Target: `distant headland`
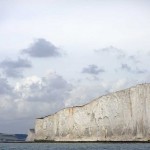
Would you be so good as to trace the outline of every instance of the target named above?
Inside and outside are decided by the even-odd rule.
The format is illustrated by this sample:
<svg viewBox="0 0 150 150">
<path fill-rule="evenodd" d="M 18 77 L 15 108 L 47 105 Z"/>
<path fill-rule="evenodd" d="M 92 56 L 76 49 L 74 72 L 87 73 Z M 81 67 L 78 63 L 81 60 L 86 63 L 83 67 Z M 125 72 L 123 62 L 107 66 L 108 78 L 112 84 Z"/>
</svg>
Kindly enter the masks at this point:
<svg viewBox="0 0 150 150">
<path fill-rule="evenodd" d="M 25 134 L 8 134 L 0 133 L 0 143 L 9 142 L 25 142 L 25 141 L 27 137 L 27 135 Z"/>
</svg>

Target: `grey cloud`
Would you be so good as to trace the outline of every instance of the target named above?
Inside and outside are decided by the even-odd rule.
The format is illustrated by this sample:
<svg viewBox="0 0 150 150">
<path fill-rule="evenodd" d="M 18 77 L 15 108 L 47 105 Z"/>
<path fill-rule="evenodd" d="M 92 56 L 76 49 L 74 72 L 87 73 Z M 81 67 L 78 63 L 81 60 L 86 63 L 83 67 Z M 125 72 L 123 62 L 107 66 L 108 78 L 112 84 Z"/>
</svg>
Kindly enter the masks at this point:
<svg viewBox="0 0 150 150">
<path fill-rule="evenodd" d="M 122 70 L 126 70 L 127 72 L 139 74 L 147 73 L 147 70 L 142 70 L 137 67 L 134 69 L 133 69 L 127 64 L 122 64 L 121 67 Z"/>
<path fill-rule="evenodd" d="M 7 68 L 3 70 L 3 72 L 7 77 L 16 78 L 22 78 L 23 77 L 22 72 L 22 70 L 21 72 L 19 68 L 19 70 L 15 69 Z"/>
<path fill-rule="evenodd" d="M 38 58 L 47 57 L 56 57 L 61 55 L 60 52 L 59 52 L 57 47 L 50 42 L 42 38 L 38 39 L 33 43 L 26 49 L 22 50 L 22 53 L 25 53 L 32 57 L 40 57 Z"/>
<path fill-rule="evenodd" d="M 121 69 L 125 70 L 129 72 L 133 71 L 132 70 L 131 67 L 126 64 L 122 64 L 121 67 Z"/>
<path fill-rule="evenodd" d="M 10 86 L 5 78 L 0 77 L 0 95 L 10 95 L 12 92 L 12 87 Z"/>
<path fill-rule="evenodd" d="M 130 60 L 134 63 L 136 63 L 134 64 L 140 63 L 140 62 L 137 57 L 136 55 L 130 55 L 132 56 L 128 56 L 128 60 L 130 61 Z"/>
<path fill-rule="evenodd" d="M 100 73 L 102 73 L 106 71 L 103 69 L 97 68 L 99 67 L 93 64 L 91 65 L 90 65 L 87 67 L 83 68 L 82 73 L 86 73 L 90 74 L 97 75 Z"/>
<path fill-rule="evenodd" d="M 136 69 L 136 73 L 141 74 L 147 73 L 149 71 L 142 69 L 144 70 L 137 68 Z"/>
<path fill-rule="evenodd" d="M 117 56 L 117 58 L 125 58 L 126 56 L 126 55 L 122 50 L 112 46 L 110 46 L 108 47 L 96 50 L 95 51 L 95 52 L 100 53 L 100 52 L 110 54 L 111 55 L 112 54 Z"/>
<path fill-rule="evenodd" d="M 22 72 L 23 74 L 23 69 L 27 68 L 31 68 L 32 67 L 31 62 L 25 59 L 19 58 L 16 60 L 7 59 L 3 61 L 0 63 L 0 67 L 5 75 L 9 77 L 16 78 L 21 77 L 23 76 Z"/>
</svg>

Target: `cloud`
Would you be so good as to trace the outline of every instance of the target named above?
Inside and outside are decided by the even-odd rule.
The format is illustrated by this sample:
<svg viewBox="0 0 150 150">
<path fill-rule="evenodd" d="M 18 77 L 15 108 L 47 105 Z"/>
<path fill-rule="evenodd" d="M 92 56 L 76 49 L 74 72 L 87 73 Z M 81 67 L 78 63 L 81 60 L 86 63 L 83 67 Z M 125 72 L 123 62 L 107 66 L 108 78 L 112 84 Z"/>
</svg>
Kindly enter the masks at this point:
<svg viewBox="0 0 150 150">
<path fill-rule="evenodd" d="M 16 87 L 16 90 L 19 94 L 21 91 L 21 95 L 22 95 L 24 100 L 31 101 L 35 101 L 50 102 L 57 103 L 58 101 L 58 106 L 63 103 L 63 100 L 68 96 L 69 92 L 72 88 L 71 84 L 70 84 L 65 80 L 64 80 L 62 76 L 60 76 L 55 73 L 51 73 L 45 77 L 41 78 L 35 76 L 29 77 L 23 80 L 24 81 L 20 84 L 19 82 Z"/>
<path fill-rule="evenodd" d="M 102 73 L 106 71 L 103 69 L 98 68 L 98 66 L 93 64 L 91 65 L 90 65 L 87 67 L 83 68 L 82 73 L 92 74 L 95 75 L 99 75 L 97 74 Z"/>
<path fill-rule="evenodd" d="M 25 59 L 19 58 L 17 60 L 7 59 L 3 60 L 0 64 L 0 67 L 5 75 L 8 77 L 16 78 L 23 77 L 23 70 L 27 68 L 31 68 L 32 67 L 31 62 Z"/>
<path fill-rule="evenodd" d="M 134 63 L 136 63 L 134 64 L 140 63 L 140 62 L 137 57 L 136 55 L 130 55 L 132 56 L 128 56 L 128 60 L 130 61 L 130 60 Z"/>
<path fill-rule="evenodd" d="M 15 114 L 19 114 L 20 117 L 25 116 L 32 116 L 32 114 L 36 115 L 36 117 L 41 114 L 40 109 L 42 112 L 42 108 L 44 113 L 44 114 L 47 113 L 49 114 L 54 112 L 59 109 L 64 107 L 64 100 L 68 97 L 70 92 L 72 89 L 72 85 L 66 81 L 63 77 L 55 73 L 51 73 L 42 78 L 35 76 L 33 76 L 22 79 L 20 82 L 16 83 L 15 87 L 12 90 L 14 94 L 15 95 L 11 101 L 11 103 L 9 99 L 2 103 L 6 103 L 4 104 L 7 105 L 7 101 L 11 104 L 12 102 L 12 106 L 15 105 L 17 113 Z M 3 93 L 8 91 L 5 92 L 4 90 L 0 92 Z M 33 111 L 32 113 L 34 107 L 35 114 Z"/>
<path fill-rule="evenodd" d="M 54 57 L 61 56 L 60 52 L 58 51 L 58 47 L 57 47 L 50 42 L 42 38 L 37 39 L 34 43 L 33 43 L 26 49 L 22 50 L 23 55 L 25 53 L 32 57 L 36 57 L 40 58 L 45 57 Z"/>
<path fill-rule="evenodd" d="M 10 86 L 5 78 L 0 77 L 0 95 L 10 95 L 12 92 L 12 87 Z"/>
<path fill-rule="evenodd" d="M 133 70 L 128 64 L 122 64 L 121 66 L 121 70 L 124 70 L 131 73 L 142 74 L 147 73 L 147 70 L 143 70 L 138 68 L 139 67 L 135 67 Z"/>
<path fill-rule="evenodd" d="M 22 79 L 12 87 L 8 84 L 6 79 L 0 78 L 0 119 L 3 119 L 6 123 L 8 119 L 8 121 L 21 119 L 22 120 L 29 120 L 34 123 L 35 118 L 44 116 L 55 112 L 65 107 L 64 101 L 68 98 L 73 87 L 70 83 L 66 81 L 63 77 L 53 72 L 51 72 L 43 77 L 33 76 L 32 76 Z M 24 129 L 25 130 L 21 132 L 26 132 L 24 127 Z"/>
<path fill-rule="evenodd" d="M 125 70 L 129 72 L 133 72 L 132 71 L 131 67 L 126 64 L 122 64 L 121 67 L 122 70 Z"/>
<path fill-rule="evenodd" d="M 108 47 L 96 50 L 95 51 L 95 52 L 100 53 L 104 53 L 108 55 L 109 54 L 110 55 L 114 55 L 118 58 L 125 58 L 126 56 L 126 55 L 123 50 L 117 48 L 112 46 L 110 46 Z"/>
<path fill-rule="evenodd" d="M 141 53 L 138 51 L 132 54 L 124 50 L 116 48 L 117 47 L 110 46 L 108 47 L 96 50 L 95 51 L 97 54 L 98 52 L 100 57 L 101 55 L 101 59 L 105 60 L 109 59 L 109 62 L 111 62 L 112 66 L 111 68 L 108 66 L 107 70 L 109 70 L 113 68 L 114 67 L 113 71 L 114 70 L 119 71 L 117 70 L 125 71 L 129 73 L 138 74 L 144 74 L 148 72 L 147 68 L 145 69 L 144 69 L 147 64 L 145 65 L 146 60 L 147 62 L 147 56 L 143 53 Z M 127 75 L 126 73 L 125 75 Z"/>
<path fill-rule="evenodd" d="M 139 74 L 143 74 L 149 72 L 145 69 L 142 69 L 136 68 L 136 73 Z"/>
</svg>

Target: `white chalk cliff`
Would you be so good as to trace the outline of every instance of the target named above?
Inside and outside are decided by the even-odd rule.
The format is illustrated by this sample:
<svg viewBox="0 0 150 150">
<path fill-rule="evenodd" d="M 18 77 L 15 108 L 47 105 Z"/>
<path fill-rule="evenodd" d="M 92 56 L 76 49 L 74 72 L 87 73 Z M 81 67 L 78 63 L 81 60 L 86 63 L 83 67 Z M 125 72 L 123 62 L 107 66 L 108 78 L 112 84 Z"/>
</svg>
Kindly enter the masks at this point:
<svg viewBox="0 0 150 150">
<path fill-rule="evenodd" d="M 150 139 L 150 84 L 141 84 L 134 87 L 105 95 L 98 98 L 85 105 L 68 108 L 63 109 L 56 113 L 45 117 L 36 119 L 35 126 L 35 133 L 30 133 L 29 136 L 33 138 L 30 139 L 28 136 L 28 141 L 38 140 L 59 141 L 149 141 Z"/>
</svg>

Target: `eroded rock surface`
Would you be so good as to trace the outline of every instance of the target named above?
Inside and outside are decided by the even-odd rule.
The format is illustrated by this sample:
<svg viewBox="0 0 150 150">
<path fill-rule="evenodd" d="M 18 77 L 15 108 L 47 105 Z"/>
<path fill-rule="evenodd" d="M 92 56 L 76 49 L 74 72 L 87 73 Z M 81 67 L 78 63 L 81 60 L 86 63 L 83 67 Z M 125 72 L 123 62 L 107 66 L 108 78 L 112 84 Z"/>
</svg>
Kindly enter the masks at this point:
<svg viewBox="0 0 150 150">
<path fill-rule="evenodd" d="M 34 141 L 35 137 L 35 130 L 34 129 L 30 129 L 28 132 L 28 137 L 27 135 L 26 141 Z"/>
<path fill-rule="evenodd" d="M 134 87 L 102 96 L 85 105 L 81 106 L 73 107 L 64 109 L 52 115 L 42 118 L 36 119 L 35 126 L 35 131 L 34 140 L 38 140 L 61 141 L 148 141 L 150 138 L 150 84 L 141 84 Z"/>
</svg>

